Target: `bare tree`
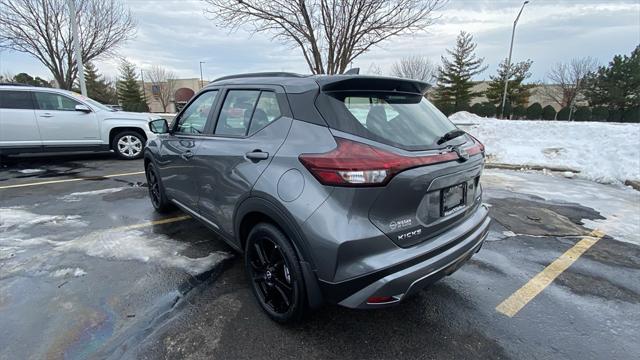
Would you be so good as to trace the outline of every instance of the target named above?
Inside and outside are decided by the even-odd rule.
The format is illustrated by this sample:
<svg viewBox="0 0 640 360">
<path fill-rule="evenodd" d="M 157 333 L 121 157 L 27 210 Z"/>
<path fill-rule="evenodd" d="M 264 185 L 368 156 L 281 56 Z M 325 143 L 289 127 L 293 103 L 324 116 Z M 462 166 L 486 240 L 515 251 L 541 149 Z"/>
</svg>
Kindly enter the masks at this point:
<svg viewBox="0 0 640 360">
<path fill-rule="evenodd" d="M 163 112 L 167 113 L 167 109 L 175 92 L 175 84 L 176 74 L 160 66 L 154 66 L 147 72 L 149 81 L 152 86 L 152 96 L 158 100 L 163 108 Z"/>
<path fill-rule="evenodd" d="M 0 47 L 30 54 L 36 58 L 50 70 L 59 87 L 70 90 L 77 77 L 78 69 L 76 63 L 73 59 L 72 34 L 70 27 L 68 8 L 65 0 L 0 0 Z M 76 16 L 78 25 L 82 58 L 85 63 L 114 53 L 115 49 L 125 41 L 132 37 L 135 31 L 135 24 L 130 12 L 119 0 L 76 0 Z"/>
<path fill-rule="evenodd" d="M 241 0 L 204 0 L 211 6 L 205 11 L 211 14 L 212 19 L 225 26 L 236 29 L 242 26 L 252 26 L 252 32 L 268 32 L 284 43 L 299 47 L 311 72 L 317 74 L 332 74 L 343 73 L 352 61 L 375 45 L 391 37 L 409 33 L 424 29 L 433 22 L 433 12 L 441 7 L 447 0 Z"/>
<path fill-rule="evenodd" d="M 7 71 L 6 71 L 2 74 L 0 74 L 0 82 L 9 83 L 13 83 L 14 78 L 15 76 L 14 74 Z"/>
<path fill-rule="evenodd" d="M 561 107 L 565 107 L 569 106 L 571 111 L 576 100 L 582 94 L 585 89 L 586 85 L 584 81 L 588 74 L 597 69 L 598 63 L 596 59 L 589 57 L 575 58 L 568 63 L 558 63 L 553 66 L 547 74 L 547 81 L 548 85 L 543 88 L 544 96 L 556 103 Z"/>
<path fill-rule="evenodd" d="M 437 74 L 437 69 L 431 61 L 427 57 L 415 55 L 403 57 L 392 65 L 391 74 L 393 76 L 428 82 L 434 80 Z"/>
<path fill-rule="evenodd" d="M 372 62 L 368 68 L 365 73 L 367 74 L 380 76 L 384 75 L 382 68 L 377 64 L 373 62 Z"/>
</svg>

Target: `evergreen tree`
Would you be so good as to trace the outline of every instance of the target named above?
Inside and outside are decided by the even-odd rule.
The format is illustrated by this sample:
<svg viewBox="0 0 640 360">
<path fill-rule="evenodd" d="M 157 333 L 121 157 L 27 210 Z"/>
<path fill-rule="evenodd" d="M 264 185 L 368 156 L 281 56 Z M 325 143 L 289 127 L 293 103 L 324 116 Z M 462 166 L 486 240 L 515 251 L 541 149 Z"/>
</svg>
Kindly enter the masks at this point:
<svg viewBox="0 0 640 360">
<path fill-rule="evenodd" d="M 496 106 L 489 102 L 484 102 L 483 104 L 483 108 L 484 116 L 489 117 L 495 117 L 497 113 L 496 110 L 497 110 Z"/>
<path fill-rule="evenodd" d="M 476 103 L 470 107 L 470 112 L 479 116 L 485 116 L 484 113 L 484 108 L 482 104 L 480 103 Z"/>
<path fill-rule="evenodd" d="M 544 107 L 542 113 L 542 119 L 547 120 L 554 120 L 556 115 L 556 112 L 553 106 L 549 105 L 548 105 Z"/>
<path fill-rule="evenodd" d="M 505 59 L 499 64 L 496 76 L 490 76 L 489 86 L 485 94 L 488 100 L 501 107 L 504 90 L 505 80 L 508 76 L 509 80 L 507 90 L 507 102 L 511 104 L 515 109 L 519 106 L 526 107 L 530 96 L 530 89 L 535 85 L 531 84 L 523 84 L 523 81 L 531 76 L 530 70 L 533 60 L 528 60 L 512 64 L 511 63 L 510 70 L 507 67 L 507 59 Z"/>
<path fill-rule="evenodd" d="M 118 104 L 118 99 L 115 89 L 110 82 L 106 81 L 103 76 L 99 74 L 97 68 L 90 62 L 85 65 L 85 82 L 87 90 L 87 96 L 103 104 Z"/>
<path fill-rule="evenodd" d="M 541 119 L 543 111 L 541 104 L 536 102 L 528 107 L 526 111 L 526 118 L 530 120 L 537 120 Z"/>
<path fill-rule="evenodd" d="M 562 120 L 566 121 L 569 119 L 570 109 L 568 106 L 566 107 L 564 107 L 558 111 L 556 120 Z"/>
<path fill-rule="evenodd" d="M 124 111 L 130 111 L 141 112 L 148 111 L 148 106 L 141 92 L 141 88 L 138 82 L 137 73 L 135 65 L 125 60 L 124 59 L 120 67 L 120 78 L 117 84 L 118 94 L 118 98 Z"/>
<path fill-rule="evenodd" d="M 593 108 L 592 115 L 592 120 L 595 121 L 607 121 L 609 117 L 609 112 L 607 108 L 603 106 L 598 106 Z"/>
<path fill-rule="evenodd" d="M 511 117 L 512 111 L 513 110 L 510 102 L 508 98 L 507 100 L 504 107 L 504 111 L 503 112 L 502 108 L 501 104 L 500 104 L 496 106 L 496 115 L 505 118 L 509 119 Z"/>
<path fill-rule="evenodd" d="M 14 79 L 9 79 L 9 82 L 28 85 L 38 87 L 51 87 L 49 83 L 45 80 L 41 78 L 36 76 L 35 78 L 30 75 L 26 73 L 19 73 L 12 78 Z"/>
<path fill-rule="evenodd" d="M 591 119 L 591 109 L 588 107 L 581 106 L 576 109 L 573 118 L 576 121 L 590 121 Z"/>
<path fill-rule="evenodd" d="M 616 55 L 608 65 L 600 67 L 597 72 L 588 78 L 587 83 L 586 96 L 591 106 L 605 106 L 609 109 L 610 120 L 632 121 L 636 122 L 640 121 L 638 110 L 640 107 L 640 45 L 638 45 L 629 56 L 625 55 Z"/>
<path fill-rule="evenodd" d="M 438 67 L 437 85 L 434 102 L 440 105 L 440 108 L 451 108 L 454 112 L 468 109 L 471 100 L 476 94 L 471 91 L 473 86 L 472 77 L 483 72 L 486 68 L 483 64 L 484 59 L 476 56 L 475 51 L 477 44 L 473 42 L 473 38 L 471 34 L 461 31 L 457 38 L 455 49 L 451 50 L 447 49 L 447 53 L 451 56 L 451 60 L 442 55 L 442 66 Z"/>
<path fill-rule="evenodd" d="M 514 119 L 521 119 L 525 117 L 526 113 L 526 109 L 524 106 L 520 105 L 519 105 L 515 107 L 512 112 Z"/>
</svg>

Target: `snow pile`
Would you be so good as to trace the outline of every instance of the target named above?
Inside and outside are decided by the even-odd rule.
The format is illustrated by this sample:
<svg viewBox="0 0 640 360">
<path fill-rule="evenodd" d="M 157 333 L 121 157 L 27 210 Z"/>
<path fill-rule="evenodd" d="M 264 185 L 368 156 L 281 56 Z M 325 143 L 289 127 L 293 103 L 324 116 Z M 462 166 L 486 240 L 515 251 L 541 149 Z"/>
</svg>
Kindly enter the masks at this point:
<svg viewBox="0 0 640 360">
<path fill-rule="evenodd" d="M 460 111 L 449 116 L 449 120 L 453 122 L 458 125 L 469 125 L 478 124 L 483 121 L 487 119 L 465 111 Z"/>
<path fill-rule="evenodd" d="M 500 120 L 492 118 L 483 118 L 467 112 L 459 112 L 450 116 L 450 120 L 483 142 L 486 148 L 488 162 L 528 166 L 543 166 L 561 168 L 568 168 L 580 171 L 580 177 L 604 183 L 619 183 L 628 180 L 640 180 L 640 124 L 603 123 L 595 122 L 535 121 L 513 120 Z"/>
</svg>

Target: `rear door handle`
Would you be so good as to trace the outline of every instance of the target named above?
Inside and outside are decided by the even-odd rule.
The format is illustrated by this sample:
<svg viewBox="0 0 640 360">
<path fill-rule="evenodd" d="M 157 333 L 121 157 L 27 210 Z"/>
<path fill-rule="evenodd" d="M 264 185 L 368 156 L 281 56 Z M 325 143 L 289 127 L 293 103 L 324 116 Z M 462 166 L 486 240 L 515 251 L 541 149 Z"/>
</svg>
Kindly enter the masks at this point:
<svg viewBox="0 0 640 360">
<path fill-rule="evenodd" d="M 189 149 L 181 154 L 181 156 L 184 160 L 188 160 L 193 157 L 193 154 Z"/>
<path fill-rule="evenodd" d="M 254 150 L 254 151 L 246 153 L 246 157 L 251 160 L 253 161 L 257 161 L 264 160 L 268 159 L 269 155 L 267 152 L 264 152 L 260 150 Z"/>
<path fill-rule="evenodd" d="M 50 113 L 44 113 L 40 115 L 40 117 L 49 118 L 54 116 Z"/>
</svg>

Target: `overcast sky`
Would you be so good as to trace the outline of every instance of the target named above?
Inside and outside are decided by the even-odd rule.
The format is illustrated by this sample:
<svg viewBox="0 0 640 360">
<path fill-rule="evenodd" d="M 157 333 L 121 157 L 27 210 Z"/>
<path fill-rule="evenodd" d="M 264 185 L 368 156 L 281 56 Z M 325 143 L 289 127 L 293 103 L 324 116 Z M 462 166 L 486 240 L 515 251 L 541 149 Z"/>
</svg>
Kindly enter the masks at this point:
<svg viewBox="0 0 640 360">
<path fill-rule="evenodd" d="M 136 36 L 120 48 L 119 54 L 144 69 L 156 64 L 169 68 L 182 78 L 199 77 L 199 61 L 205 61 L 203 68 L 205 80 L 228 74 L 258 71 L 289 71 L 305 73 L 309 72 L 300 52 L 295 48 L 279 44 L 267 34 L 252 35 L 243 29 L 230 33 L 226 29 L 217 27 L 203 12 L 206 4 L 197 0 L 161 1 L 126 0 L 138 23 Z M 640 41 L 640 0 L 619 1 L 559 0 L 532 0 L 525 8 L 517 28 L 513 56 L 514 61 L 533 59 L 532 81 L 543 81 L 549 67 L 555 63 L 576 57 L 593 56 L 605 65 L 615 54 L 629 54 Z M 440 65 L 440 56 L 455 44 L 455 37 L 462 30 L 472 33 L 478 45 L 477 52 L 490 67 L 477 78 L 486 79 L 495 72 L 497 64 L 507 56 L 512 24 L 523 1 L 508 0 L 450 0 L 443 9 L 437 12 L 438 20 L 424 32 L 390 39 L 357 59 L 354 64 L 365 72 L 374 63 L 387 73 L 394 60 L 407 55 L 423 55 Z M 4 51 L 0 53 L 0 74 L 26 72 L 48 79 L 53 78 L 45 68 L 27 54 Z M 104 59 L 96 64 L 102 73 L 113 76 L 117 74 L 117 59 Z"/>
</svg>

